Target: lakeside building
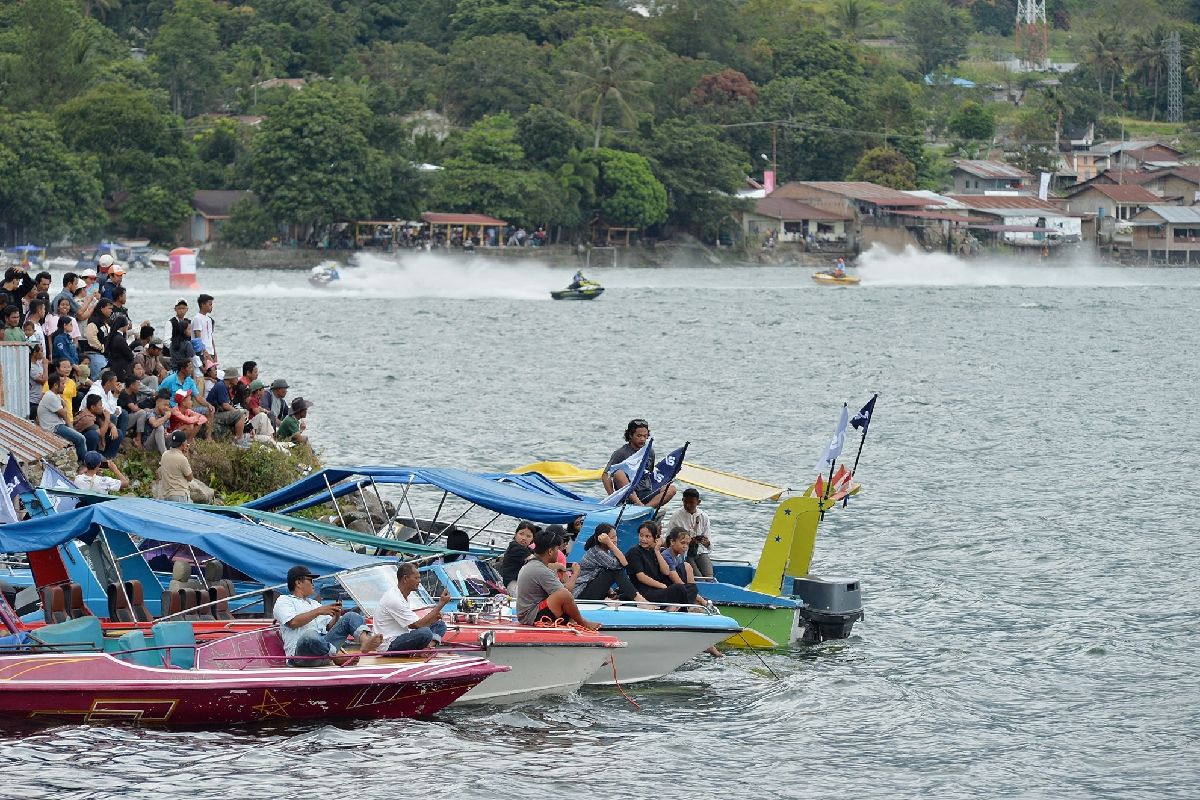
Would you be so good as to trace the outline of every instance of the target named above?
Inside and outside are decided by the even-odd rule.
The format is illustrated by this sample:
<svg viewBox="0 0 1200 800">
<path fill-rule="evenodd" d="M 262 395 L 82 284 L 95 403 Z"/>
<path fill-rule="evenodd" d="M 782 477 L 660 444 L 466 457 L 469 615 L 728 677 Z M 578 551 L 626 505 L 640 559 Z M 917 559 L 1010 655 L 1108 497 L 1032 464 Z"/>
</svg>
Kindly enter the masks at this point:
<svg viewBox="0 0 1200 800">
<path fill-rule="evenodd" d="M 1134 263 L 1184 265 L 1200 264 L 1200 206 L 1152 205 L 1138 213 L 1130 223 L 1132 230 L 1131 257 Z"/>
<path fill-rule="evenodd" d="M 994 191 L 1030 192 L 1034 178 L 1031 173 L 1001 161 L 984 160 L 954 159 L 951 174 L 953 185 L 952 194 L 983 194 Z"/>
</svg>

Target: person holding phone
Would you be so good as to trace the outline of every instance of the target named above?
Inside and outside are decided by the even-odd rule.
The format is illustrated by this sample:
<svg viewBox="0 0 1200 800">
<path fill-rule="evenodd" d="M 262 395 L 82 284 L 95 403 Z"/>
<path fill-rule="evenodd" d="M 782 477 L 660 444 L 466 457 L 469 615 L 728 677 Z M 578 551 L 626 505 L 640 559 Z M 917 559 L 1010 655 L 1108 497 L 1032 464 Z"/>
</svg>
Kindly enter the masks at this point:
<svg viewBox="0 0 1200 800">
<path fill-rule="evenodd" d="M 346 655 L 343 648 L 347 639 L 352 636 L 357 639 L 361 652 L 366 653 L 376 650 L 383 638 L 371 633 L 360 613 L 344 611 L 341 599 L 333 603 L 321 604 L 315 599 L 316 589 L 313 580 L 318 577 L 303 566 L 296 566 L 288 570 L 287 583 L 289 593 L 276 600 L 272 615 L 278 623 L 289 665 L 300 667 L 324 666 L 332 662 L 340 666 L 347 666 L 357 662 L 357 656 Z"/>
</svg>

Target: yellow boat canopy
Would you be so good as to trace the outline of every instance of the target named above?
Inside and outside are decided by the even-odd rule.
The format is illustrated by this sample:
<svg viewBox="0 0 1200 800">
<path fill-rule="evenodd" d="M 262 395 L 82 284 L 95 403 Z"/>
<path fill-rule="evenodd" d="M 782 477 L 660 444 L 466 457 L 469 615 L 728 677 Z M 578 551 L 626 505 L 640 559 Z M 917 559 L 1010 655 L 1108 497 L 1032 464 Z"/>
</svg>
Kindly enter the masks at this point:
<svg viewBox="0 0 1200 800">
<path fill-rule="evenodd" d="M 759 502 L 769 500 L 778 501 L 786 489 L 774 485 L 706 467 L 684 463 L 676 480 L 704 489 L 738 499 Z M 603 469 L 586 469 L 563 461 L 541 461 L 512 470 L 514 474 L 536 472 L 557 483 L 568 483 L 601 480 Z"/>
</svg>

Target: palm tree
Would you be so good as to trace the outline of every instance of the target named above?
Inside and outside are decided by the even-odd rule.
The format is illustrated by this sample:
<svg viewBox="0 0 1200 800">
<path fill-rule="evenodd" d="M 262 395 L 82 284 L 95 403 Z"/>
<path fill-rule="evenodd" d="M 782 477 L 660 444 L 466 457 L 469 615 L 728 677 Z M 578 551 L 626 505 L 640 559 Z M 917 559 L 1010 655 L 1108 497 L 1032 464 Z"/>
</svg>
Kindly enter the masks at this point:
<svg viewBox="0 0 1200 800">
<path fill-rule="evenodd" d="M 834 22 L 845 38 L 851 41 L 857 41 L 867 28 L 874 23 L 877 8 L 867 0 L 836 0 L 833 7 Z"/>
<path fill-rule="evenodd" d="M 1110 82 L 1109 97 L 1113 97 L 1116 81 L 1121 69 L 1121 62 L 1120 51 L 1123 46 L 1122 38 L 1119 31 L 1102 29 L 1097 31 L 1088 45 L 1086 60 L 1096 70 L 1098 83 L 1098 90 L 1103 92 L 1103 80 L 1105 73 L 1109 72 Z"/>
<path fill-rule="evenodd" d="M 563 70 L 563 74 L 572 82 L 575 93 L 572 104 L 576 111 L 586 108 L 595 127 L 594 150 L 599 148 L 606 107 L 610 102 L 615 105 L 624 123 L 632 128 L 638 124 L 632 103 L 640 102 L 653 83 L 640 79 L 644 67 L 637 57 L 632 41 L 625 39 L 615 40 L 605 33 L 594 37 L 588 37 L 577 70 Z"/>
<path fill-rule="evenodd" d="M 1185 72 L 1195 88 L 1200 92 L 1200 46 L 1192 49 L 1188 56 Z"/>
<path fill-rule="evenodd" d="M 1132 69 L 1139 77 L 1143 86 L 1152 89 L 1151 109 L 1152 121 L 1156 118 L 1159 93 L 1158 88 L 1161 75 L 1166 68 L 1165 40 L 1167 36 L 1167 31 L 1160 26 L 1152 31 L 1145 32 L 1139 31 L 1133 35 L 1130 45 Z"/>
</svg>

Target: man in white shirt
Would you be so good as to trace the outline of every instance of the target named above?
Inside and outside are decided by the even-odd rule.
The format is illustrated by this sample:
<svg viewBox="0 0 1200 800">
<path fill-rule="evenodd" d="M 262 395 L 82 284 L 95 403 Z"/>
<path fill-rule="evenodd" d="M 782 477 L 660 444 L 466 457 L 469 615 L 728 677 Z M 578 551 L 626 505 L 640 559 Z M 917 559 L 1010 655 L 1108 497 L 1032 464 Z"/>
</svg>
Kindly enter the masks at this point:
<svg viewBox="0 0 1200 800">
<path fill-rule="evenodd" d="M 289 665 L 299 667 L 326 666 L 332 661 L 342 667 L 357 663 L 357 656 L 341 655 L 343 646 L 347 638 L 354 634 L 363 653 L 376 650 L 383 638 L 372 634 L 359 613 L 343 611 L 341 600 L 324 606 L 314 599 L 316 591 L 313 581 L 317 576 L 303 566 L 295 566 L 289 570 L 287 577 L 288 594 L 276 600 L 272 616 L 278 623 Z"/>
<path fill-rule="evenodd" d="M 204 343 L 206 355 L 211 361 L 220 361 L 215 347 L 213 330 L 214 324 L 210 315 L 213 307 L 214 297 L 208 294 L 200 294 L 197 301 L 199 313 L 192 319 L 192 326 L 193 336 L 200 339 Z"/>
<path fill-rule="evenodd" d="M 418 615 L 412 605 L 421 605 L 420 596 L 416 593 L 420 585 L 420 574 L 415 564 L 403 563 L 397 568 L 397 586 L 390 589 L 381 597 L 374 615 L 375 630 L 387 643 L 385 651 L 399 652 L 420 650 L 441 643 L 447 629 L 446 623 L 441 619 L 442 610 L 451 601 L 448 592 L 444 590 L 435 606 L 427 609 L 423 615 Z"/>
<path fill-rule="evenodd" d="M 668 521 L 667 530 L 681 527 L 687 530 L 692 537 L 693 549 L 689 551 L 687 561 L 692 564 L 695 574 L 710 578 L 714 577 L 712 563 L 709 555 L 711 546 L 709 538 L 709 518 L 704 511 L 699 510 L 700 496 L 696 489 L 690 487 L 682 493 L 683 507 L 675 512 Z"/>
<path fill-rule="evenodd" d="M 130 481 L 119 470 L 115 464 L 109 463 L 109 469 L 118 477 L 114 478 L 100 475 L 98 471 L 104 461 L 101 453 L 94 451 L 88 451 L 85 455 L 83 463 L 85 468 L 74 478 L 74 485 L 80 489 L 106 494 L 110 494 L 128 487 Z"/>
</svg>

